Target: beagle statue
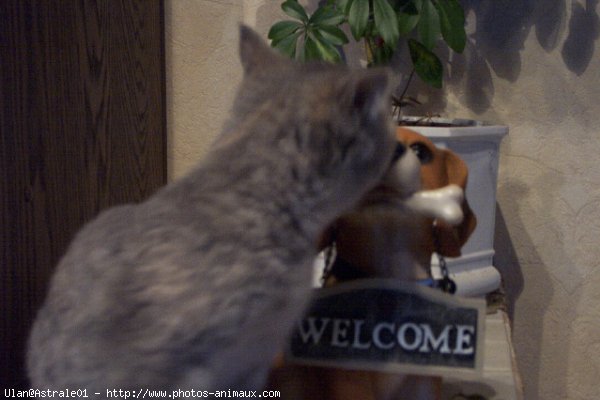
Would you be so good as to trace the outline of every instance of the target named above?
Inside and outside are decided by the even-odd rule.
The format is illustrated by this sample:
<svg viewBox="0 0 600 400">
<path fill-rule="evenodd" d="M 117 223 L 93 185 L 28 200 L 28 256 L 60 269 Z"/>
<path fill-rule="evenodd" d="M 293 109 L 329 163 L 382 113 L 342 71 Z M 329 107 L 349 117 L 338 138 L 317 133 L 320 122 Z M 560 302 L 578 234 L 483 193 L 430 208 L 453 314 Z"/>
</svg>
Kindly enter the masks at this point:
<svg viewBox="0 0 600 400">
<path fill-rule="evenodd" d="M 337 220 L 325 236 L 324 243 L 335 243 L 337 256 L 330 270 L 326 272 L 326 287 L 336 282 L 368 277 L 389 278 L 423 282 L 430 277 L 429 265 L 434 251 L 443 256 L 456 257 L 461 255 L 461 249 L 475 228 L 477 221 L 464 196 L 469 172 L 464 161 L 451 151 L 438 148 L 427 137 L 405 128 L 398 128 L 396 133 L 397 141 L 410 150 L 390 170 L 379 185 L 365 196 L 357 208 Z"/>
<path fill-rule="evenodd" d="M 324 273 L 323 282 L 326 287 L 350 280 L 373 277 L 413 281 L 430 286 L 436 286 L 430 272 L 431 255 L 434 251 L 443 256 L 456 257 L 476 226 L 476 220 L 463 194 L 466 188 L 468 171 L 465 162 L 451 151 L 438 148 L 427 138 L 413 131 L 400 127 L 397 131 L 397 141 L 407 150 L 390 169 L 380 184 L 365 196 L 357 208 L 338 219 L 324 236 L 321 245 L 325 247 L 335 243 L 336 259 Z M 337 400 L 440 399 L 441 378 L 436 377 L 392 374 L 377 372 L 293 365 L 278 363 L 271 373 L 270 387 L 276 387 L 291 400 L 326 399 Z"/>
</svg>

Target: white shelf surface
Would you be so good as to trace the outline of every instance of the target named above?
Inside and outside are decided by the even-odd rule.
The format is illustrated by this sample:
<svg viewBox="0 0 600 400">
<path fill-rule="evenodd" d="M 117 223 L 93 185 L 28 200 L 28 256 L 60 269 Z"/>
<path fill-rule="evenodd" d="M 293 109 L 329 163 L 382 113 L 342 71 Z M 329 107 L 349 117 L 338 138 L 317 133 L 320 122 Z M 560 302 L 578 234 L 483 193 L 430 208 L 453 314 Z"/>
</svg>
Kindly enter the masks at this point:
<svg viewBox="0 0 600 400">
<path fill-rule="evenodd" d="M 444 380 L 442 391 L 442 400 L 460 400 L 467 399 L 471 396 L 478 395 L 487 400 L 523 400 L 521 380 L 517 370 L 515 357 L 511 339 L 510 325 L 506 313 L 500 310 L 486 316 L 484 351 L 483 377 L 475 381 L 461 380 L 448 378 Z M 461 393 L 464 397 L 456 396 Z"/>
</svg>

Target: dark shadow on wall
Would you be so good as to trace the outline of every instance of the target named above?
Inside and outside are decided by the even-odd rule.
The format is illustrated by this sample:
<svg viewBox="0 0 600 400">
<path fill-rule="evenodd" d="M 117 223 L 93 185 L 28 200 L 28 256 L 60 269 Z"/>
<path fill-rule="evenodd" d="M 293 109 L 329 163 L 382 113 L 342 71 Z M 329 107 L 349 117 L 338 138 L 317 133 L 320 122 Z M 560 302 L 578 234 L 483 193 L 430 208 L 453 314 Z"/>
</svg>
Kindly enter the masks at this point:
<svg viewBox="0 0 600 400">
<path fill-rule="evenodd" d="M 465 10 L 466 14 L 473 13 L 475 17 L 475 31 L 470 35 L 469 40 L 480 56 L 498 77 L 514 82 L 520 73 L 521 63 L 521 52 L 533 22 L 534 14 L 533 0 L 526 0 L 508 1 L 504 0 L 488 2 L 475 1 L 466 1 Z"/>
<path fill-rule="evenodd" d="M 567 11 L 566 4 L 566 0 L 537 0 L 535 3 L 535 31 L 538 42 L 545 51 L 549 52 L 555 49 L 560 43 L 561 35 L 564 31 L 566 24 Z"/>
<path fill-rule="evenodd" d="M 565 65 L 573 72 L 579 76 L 585 72 L 592 58 L 594 51 L 595 42 L 599 37 L 599 18 L 595 11 L 598 1 L 596 0 L 587 0 L 585 7 L 579 3 L 572 3 L 572 15 L 569 24 L 569 34 L 563 45 L 561 53 Z"/>
<path fill-rule="evenodd" d="M 600 36 L 600 19 L 596 11 L 598 0 L 585 0 L 585 5 L 575 0 L 461 0 L 467 18 L 468 43 L 463 54 L 449 54 L 447 47 L 440 44 L 435 51 L 442 60 L 446 60 L 444 85 L 460 98 L 461 103 L 478 115 L 489 111 L 495 94 L 493 76 L 515 83 L 521 74 L 526 39 L 533 33 L 540 47 L 548 53 L 560 48 L 563 62 L 568 70 L 579 76 L 586 71 L 593 56 L 596 42 Z M 422 104 L 406 112 L 419 115 L 444 113 L 447 103 L 442 91 L 428 86 L 417 78 L 411 83 L 407 94 L 420 100 Z M 401 44 L 392 66 L 406 79 L 412 67 L 408 53 Z M 272 22 L 268 13 L 259 13 L 258 27 L 266 31 Z M 314 9 L 321 0 L 308 0 L 309 9 Z M 265 8 L 279 7 L 280 1 L 272 0 Z M 288 18 L 281 12 L 281 18 Z M 401 83 L 399 93 L 404 87 Z"/>
<path fill-rule="evenodd" d="M 519 337 L 514 343 L 518 366 L 524 378 L 524 399 L 545 399 L 540 394 L 546 392 L 541 361 L 551 353 L 554 357 L 557 351 L 568 353 L 566 348 L 543 349 L 544 322 L 550 303 L 554 295 L 552 280 L 544 263 L 542 256 L 537 250 L 533 240 L 527 232 L 526 223 L 519 217 L 522 210 L 520 208 L 532 188 L 521 183 L 511 180 L 499 189 L 502 207 L 498 209 L 496 222 L 494 246 L 495 250 L 494 264 L 501 273 L 510 317 L 513 324 L 513 334 Z M 563 380 L 567 371 L 558 371 L 565 368 L 566 363 L 557 367 L 552 376 L 554 380 L 553 387 L 564 391 L 566 384 Z M 515 308 L 515 303 L 523 294 L 526 285 L 528 293 L 526 315 L 523 309 Z M 556 399 L 564 399 L 563 393 L 557 393 Z M 537 215 L 543 211 L 532 211 Z M 514 235 L 518 237 L 518 241 L 513 240 Z M 548 209 L 540 206 L 540 210 Z M 513 215 L 510 221 L 506 219 Z M 521 252 L 518 258 L 517 251 Z"/>
<path fill-rule="evenodd" d="M 502 282 L 503 288 L 506 298 L 506 304 L 509 317 L 511 321 L 514 321 L 515 305 L 524 288 L 524 279 L 523 274 L 513 242 L 510 236 L 510 232 L 506 220 L 500 207 L 497 204 L 496 211 L 496 219 L 494 239 L 494 246 L 495 252 L 494 261 L 494 265 L 499 271 L 502 277 Z"/>
<path fill-rule="evenodd" d="M 600 35 L 600 20 L 596 11 L 598 0 L 587 0 L 585 6 L 572 0 L 498 0 L 482 2 L 481 0 L 463 0 L 462 4 L 468 17 L 468 44 L 463 54 L 454 54 L 448 59 L 447 50 L 437 49 L 437 54 L 444 60 L 450 60 L 445 67 L 445 85 L 458 95 L 462 103 L 478 115 L 489 110 L 494 96 L 493 75 L 513 83 L 519 78 L 523 61 L 525 42 L 533 30 L 538 43 L 548 53 L 562 46 L 562 59 L 568 70 L 578 75 L 584 74 L 593 56 L 595 43 Z M 425 101 L 421 108 L 434 113 L 443 112 L 446 104 L 438 90 L 417 83 L 409 92 L 414 97 L 418 92 Z M 569 4 L 572 12 L 567 12 Z"/>
</svg>

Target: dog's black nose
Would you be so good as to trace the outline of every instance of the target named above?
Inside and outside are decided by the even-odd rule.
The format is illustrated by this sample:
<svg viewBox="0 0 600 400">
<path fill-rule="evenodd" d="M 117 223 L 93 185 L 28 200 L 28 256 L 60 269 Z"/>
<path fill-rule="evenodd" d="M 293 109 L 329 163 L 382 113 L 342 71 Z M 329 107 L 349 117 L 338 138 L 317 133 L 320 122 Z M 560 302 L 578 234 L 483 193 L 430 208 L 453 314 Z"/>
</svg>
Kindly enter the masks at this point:
<svg viewBox="0 0 600 400">
<path fill-rule="evenodd" d="M 406 147 L 402 143 L 398 142 L 396 145 L 393 155 L 392 159 L 392 163 L 394 163 L 400 159 L 403 156 L 406 151 Z"/>
</svg>

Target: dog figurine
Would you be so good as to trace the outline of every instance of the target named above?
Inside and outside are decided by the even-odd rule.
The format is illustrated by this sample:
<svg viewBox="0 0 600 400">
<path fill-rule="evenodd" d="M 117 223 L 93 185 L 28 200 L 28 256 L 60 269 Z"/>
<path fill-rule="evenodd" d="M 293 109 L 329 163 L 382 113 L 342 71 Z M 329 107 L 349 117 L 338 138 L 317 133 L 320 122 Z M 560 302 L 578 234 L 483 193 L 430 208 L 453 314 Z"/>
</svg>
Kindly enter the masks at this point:
<svg viewBox="0 0 600 400">
<path fill-rule="evenodd" d="M 408 150 L 388 172 L 381 183 L 365 196 L 357 208 L 338 219 L 324 235 L 320 245 L 322 249 L 335 243 L 336 259 L 324 273 L 323 282 L 326 287 L 350 280 L 372 277 L 434 283 L 430 271 L 431 256 L 434 251 L 443 256 L 455 257 L 460 255 L 460 250 L 475 228 L 476 219 L 463 195 L 467 182 L 468 171 L 465 162 L 451 151 L 438 148 L 427 138 L 413 131 L 399 127 L 396 134 L 398 140 Z M 375 400 L 402 399 L 440 399 L 441 377 L 391 374 L 387 373 L 291 365 L 279 361 L 271 374 L 270 386 L 277 387 L 288 399 Z"/>
<path fill-rule="evenodd" d="M 388 173 L 381 184 L 370 192 L 355 210 L 339 218 L 327 233 L 322 244 L 335 242 L 337 257 L 326 286 L 330 286 L 333 282 L 368 277 L 393 278 L 411 281 L 428 278 L 431 256 L 434 251 L 443 256 L 454 257 L 460 256 L 462 247 L 476 227 L 476 219 L 464 197 L 461 206 L 463 221 L 457 224 L 456 216 L 445 213 L 444 199 L 463 195 L 455 192 L 458 186 L 463 193 L 467 186 L 468 170 L 466 164 L 454 152 L 436 147 L 427 137 L 405 128 L 398 128 L 396 134 L 398 141 L 412 151 L 396 164 Z M 419 168 L 413 168 L 412 155 L 416 156 Z M 426 202 L 428 195 L 433 202 Z M 418 171 L 416 178 L 413 171 Z"/>
</svg>

